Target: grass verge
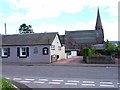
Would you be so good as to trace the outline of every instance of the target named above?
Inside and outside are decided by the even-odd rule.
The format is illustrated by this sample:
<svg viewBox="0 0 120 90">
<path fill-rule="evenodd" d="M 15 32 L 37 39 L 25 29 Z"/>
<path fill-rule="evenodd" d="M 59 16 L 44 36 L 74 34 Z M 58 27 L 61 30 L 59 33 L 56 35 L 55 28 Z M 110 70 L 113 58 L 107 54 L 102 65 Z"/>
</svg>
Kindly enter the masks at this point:
<svg viewBox="0 0 120 90">
<path fill-rule="evenodd" d="M 5 78 L 0 77 L 0 90 L 15 90 L 12 88 L 14 88 L 11 81 L 10 80 L 6 80 Z"/>
</svg>

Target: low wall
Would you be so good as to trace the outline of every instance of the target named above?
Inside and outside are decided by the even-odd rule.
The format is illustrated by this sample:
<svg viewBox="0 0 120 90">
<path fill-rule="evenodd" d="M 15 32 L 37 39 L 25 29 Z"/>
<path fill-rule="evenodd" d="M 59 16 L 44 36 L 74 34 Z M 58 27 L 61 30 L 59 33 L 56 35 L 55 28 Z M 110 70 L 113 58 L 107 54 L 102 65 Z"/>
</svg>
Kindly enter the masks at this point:
<svg viewBox="0 0 120 90">
<path fill-rule="evenodd" d="M 113 56 L 89 56 L 86 58 L 86 62 L 89 64 L 115 64 L 115 60 L 111 57 Z"/>
</svg>

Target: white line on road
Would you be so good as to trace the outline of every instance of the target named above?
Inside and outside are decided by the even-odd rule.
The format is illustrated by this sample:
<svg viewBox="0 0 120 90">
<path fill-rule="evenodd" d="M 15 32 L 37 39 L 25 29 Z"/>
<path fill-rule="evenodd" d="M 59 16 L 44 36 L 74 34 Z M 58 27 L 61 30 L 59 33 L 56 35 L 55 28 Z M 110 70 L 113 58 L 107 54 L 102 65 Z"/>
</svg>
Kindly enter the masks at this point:
<svg viewBox="0 0 120 90">
<path fill-rule="evenodd" d="M 53 80 L 51 81 L 58 82 L 63 82 L 65 80 Z"/>
<path fill-rule="evenodd" d="M 48 79 L 39 79 L 39 81 L 48 81 Z"/>
<path fill-rule="evenodd" d="M 65 85 L 77 85 L 77 83 L 65 83 Z"/>
<path fill-rule="evenodd" d="M 83 83 L 92 83 L 92 84 L 96 82 L 92 81 L 83 81 Z"/>
<path fill-rule="evenodd" d="M 48 82 L 48 84 L 62 84 L 59 82 Z"/>
<path fill-rule="evenodd" d="M 119 85 L 120 83 L 116 83 Z"/>
<path fill-rule="evenodd" d="M 114 84 L 111 82 L 100 82 L 100 84 Z"/>
<path fill-rule="evenodd" d="M 95 84 L 80 84 L 83 86 L 95 86 Z"/>
<path fill-rule="evenodd" d="M 6 79 L 11 79 L 7 77 L 6 77 Z"/>
<path fill-rule="evenodd" d="M 26 81 L 22 80 L 24 81 L 18 81 L 21 83 L 30 83 L 32 81 Z"/>
<path fill-rule="evenodd" d="M 114 85 L 101 85 L 99 86 L 106 87 L 114 87 Z"/>
<path fill-rule="evenodd" d="M 23 80 L 20 78 L 13 78 L 13 80 Z"/>
<path fill-rule="evenodd" d="M 24 80 L 30 81 L 34 81 L 36 79 L 26 79 Z"/>
<path fill-rule="evenodd" d="M 46 82 L 37 81 L 32 82 L 35 83 L 44 84 Z"/>
<path fill-rule="evenodd" d="M 19 90 L 21 89 L 17 89 L 19 88 L 13 84 L 12 85 L 15 89 Z"/>
<path fill-rule="evenodd" d="M 67 82 L 79 83 L 79 81 L 73 80 L 68 80 Z"/>
</svg>

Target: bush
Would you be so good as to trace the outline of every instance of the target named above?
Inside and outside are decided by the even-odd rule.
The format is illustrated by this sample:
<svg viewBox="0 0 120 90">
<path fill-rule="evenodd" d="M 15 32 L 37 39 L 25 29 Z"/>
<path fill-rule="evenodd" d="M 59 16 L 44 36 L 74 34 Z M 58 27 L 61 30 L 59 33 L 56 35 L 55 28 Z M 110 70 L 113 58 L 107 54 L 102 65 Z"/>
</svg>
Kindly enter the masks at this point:
<svg viewBox="0 0 120 90">
<path fill-rule="evenodd" d="M 89 48 L 83 48 L 82 52 L 83 50 L 83 60 L 86 64 L 86 58 L 87 56 L 91 56 L 92 54 L 92 50 Z"/>
<path fill-rule="evenodd" d="M 0 78 L 0 90 L 13 90 L 13 87 L 12 82 L 3 78 Z"/>
</svg>

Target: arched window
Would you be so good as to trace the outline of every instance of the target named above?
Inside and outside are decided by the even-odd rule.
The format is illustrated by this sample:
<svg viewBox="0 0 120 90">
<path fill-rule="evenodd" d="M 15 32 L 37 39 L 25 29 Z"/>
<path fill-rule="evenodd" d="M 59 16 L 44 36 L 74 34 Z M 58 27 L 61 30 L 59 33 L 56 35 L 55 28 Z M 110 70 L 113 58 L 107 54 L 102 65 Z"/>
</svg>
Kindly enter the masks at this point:
<svg viewBox="0 0 120 90">
<path fill-rule="evenodd" d="M 46 47 L 44 47 L 43 50 L 43 55 L 48 55 L 49 53 L 49 49 Z"/>
<path fill-rule="evenodd" d="M 38 48 L 36 46 L 34 49 L 34 54 L 38 54 Z"/>
</svg>

